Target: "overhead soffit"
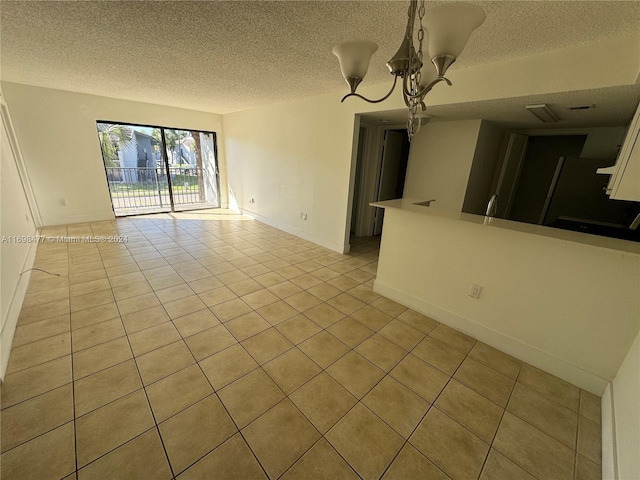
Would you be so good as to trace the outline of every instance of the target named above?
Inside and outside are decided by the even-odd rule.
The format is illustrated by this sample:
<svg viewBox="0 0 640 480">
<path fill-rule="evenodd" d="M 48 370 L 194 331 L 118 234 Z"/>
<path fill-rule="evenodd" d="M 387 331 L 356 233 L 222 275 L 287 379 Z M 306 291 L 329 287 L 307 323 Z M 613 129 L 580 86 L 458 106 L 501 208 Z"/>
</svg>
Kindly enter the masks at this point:
<svg viewBox="0 0 640 480">
<path fill-rule="evenodd" d="M 344 39 L 367 38 L 379 43 L 380 49 L 373 59 L 365 84 L 385 83 L 391 80 L 384 64 L 395 52 L 405 27 L 408 1 L 304 1 L 112 2 L 4 1 L 0 4 L 1 80 L 220 113 L 249 109 L 259 105 L 345 90 L 346 86 L 340 76 L 337 59 L 331 54 L 331 48 Z M 474 33 L 467 48 L 453 68 L 465 67 L 560 49 L 633 34 L 640 29 L 640 1 L 498 1 L 477 3 L 488 13 L 486 23 Z M 442 2 L 428 2 L 429 9 Z"/>
<path fill-rule="evenodd" d="M 620 126 L 628 125 L 634 114 L 640 98 L 640 84 L 628 86 L 622 86 L 579 91 L 482 101 L 431 106 L 427 105 L 425 115 L 431 121 L 477 119 L 488 120 L 512 129 L 522 129 L 526 128 L 545 129 Z M 374 125 L 404 125 L 408 113 L 404 110 L 398 110 L 374 112 L 361 115 L 363 122 Z M 543 123 L 528 112 L 524 106 L 545 103 L 561 120 L 557 123 Z M 592 106 L 587 110 L 569 110 L 570 106 Z"/>
</svg>

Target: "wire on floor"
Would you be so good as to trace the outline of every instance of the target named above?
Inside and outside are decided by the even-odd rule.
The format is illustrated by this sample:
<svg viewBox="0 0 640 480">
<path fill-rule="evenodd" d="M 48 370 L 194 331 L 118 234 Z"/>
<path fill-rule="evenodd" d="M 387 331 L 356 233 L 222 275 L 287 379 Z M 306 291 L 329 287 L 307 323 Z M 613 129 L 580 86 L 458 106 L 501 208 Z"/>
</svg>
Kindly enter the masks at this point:
<svg viewBox="0 0 640 480">
<path fill-rule="evenodd" d="M 46 273 L 52 276 L 60 276 L 60 274 L 56 273 L 52 273 L 48 271 L 38 268 L 30 268 L 20 273 L 20 275 L 30 271 L 38 271 Z"/>
</svg>

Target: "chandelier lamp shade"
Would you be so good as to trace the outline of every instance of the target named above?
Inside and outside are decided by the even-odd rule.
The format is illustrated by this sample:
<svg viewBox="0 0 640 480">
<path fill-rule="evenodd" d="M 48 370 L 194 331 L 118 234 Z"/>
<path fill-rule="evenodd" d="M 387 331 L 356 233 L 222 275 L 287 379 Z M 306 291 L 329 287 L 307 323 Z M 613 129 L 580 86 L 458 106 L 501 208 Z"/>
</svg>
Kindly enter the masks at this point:
<svg viewBox="0 0 640 480">
<path fill-rule="evenodd" d="M 370 103 L 379 103 L 387 99 L 394 91 L 399 77 L 402 79 L 402 90 L 404 101 L 408 109 L 407 131 L 410 141 L 420 128 L 419 114 L 426 109 L 424 98 L 437 83 L 444 81 L 451 86 L 451 82 L 445 76 L 448 69 L 463 51 L 473 31 L 484 22 L 486 15 L 480 7 L 467 3 L 448 3 L 431 9 L 425 17 L 425 0 L 410 0 L 407 25 L 403 40 L 397 52 L 386 64 L 390 72 L 395 77 L 390 91 L 380 99 L 371 100 L 355 92 L 365 76 L 372 56 L 379 48 L 374 42 L 366 40 L 355 40 L 343 42 L 333 48 L 333 53 L 338 57 L 343 77 L 349 86 L 350 92 L 342 98 L 357 97 Z M 418 50 L 414 45 L 414 37 L 417 38 Z M 426 51 L 428 58 L 423 60 L 423 51 Z"/>
</svg>

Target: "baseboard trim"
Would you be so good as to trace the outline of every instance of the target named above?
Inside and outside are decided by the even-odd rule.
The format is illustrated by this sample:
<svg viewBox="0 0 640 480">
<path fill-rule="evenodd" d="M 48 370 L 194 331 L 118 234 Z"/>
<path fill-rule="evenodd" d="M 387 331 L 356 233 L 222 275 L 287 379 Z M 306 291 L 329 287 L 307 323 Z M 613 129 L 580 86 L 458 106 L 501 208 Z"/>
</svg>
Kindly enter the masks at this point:
<svg viewBox="0 0 640 480">
<path fill-rule="evenodd" d="M 617 457 L 615 411 L 613 384 L 609 383 L 606 387 L 601 399 L 602 425 L 601 423 L 602 435 L 602 480 L 618 480 L 617 465 Z"/>
<path fill-rule="evenodd" d="M 609 381 L 600 377 L 514 338 L 508 336 L 454 313 L 437 306 L 417 297 L 384 284 L 377 280 L 374 283 L 374 291 L 393 300 L 430 317 L 444 324 L 464 332 L 483 342 L 562 379 L 597 395 L 601 396 Z"/>
<path fill-rule="evenodd" d="M 338 253 L 344 254 L 349 252 L 350 246 L 349 244 L 339 244 L 317 237 L 306 232 L 301 229 L 285 224 L 277 222 L 251 211 L 241 208 L 240 207 L 240 212 L 258 221 L 298 237 L 329 249 Z"/>
<path fill-rule="evenodd" d="M 112 221 L 116 218 L 112 211 L 108 213 L 94 214 L 71 215 L 61 218 L 53 217 L 55 218 L 47 218 L 46 215 L 43 219 L 43 226 L 54 226 L 96 222 L 107 221 Z"/>
<path fill-rule="evenodd" d="M 31 271 L 26 271 L 32 268 L 34 263 L 37 249 L 37 242 L 31 243 L 21 271 L 27 273 L 20 275 L 4 321 L 0 333 L 0 381 L 4 380 L 9 361 L 12 344 L 19 316 L 30 279 Z"/>
</svg>

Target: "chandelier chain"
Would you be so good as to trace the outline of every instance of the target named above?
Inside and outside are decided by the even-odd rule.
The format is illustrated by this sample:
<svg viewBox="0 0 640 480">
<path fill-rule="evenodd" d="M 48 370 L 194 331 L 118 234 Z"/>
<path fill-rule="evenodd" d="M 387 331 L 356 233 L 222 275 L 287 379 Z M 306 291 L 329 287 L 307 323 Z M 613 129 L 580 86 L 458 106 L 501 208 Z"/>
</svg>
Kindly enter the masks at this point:
<svg viewBox="0 0 640 480">
<path fill-rule="evenodd" d="M 414 61 L 414 52 L 411 48 L 409 63 L 407 73 L 409 82 L 409 90 L 412 95 L 417 95 L 420 90 L 421 78 L 421 67 L 423 64 L 423 44 L 425 32 L 424 31 L 423 20 L 425 13 L 425 1 L 421 0 L 417 9 L 418 19 L 418 28 L 417 33 L 418 45 L 418 49 L 415 53 L 415 64 Z M 418 113 L 421 108 L 422 102 L 421 98 L 411 96 L 408 102 L 408 109 L 407 130 L 410 142 L 421 127 Z M 412 18 L 412 13 L 410 12 L 411 21 L 415 22 L 415 16 Z M 414 65 L 418 67 L 414 69 Z"/>
<path fill-rule="evenodd" d="M 420 62 L 422 65 L 423 57 L 423 44 L 425 33 L 423 24 L 423 20 L 425 13 L 425 1 L 421 0 L 420 6 L 418 11 L 419 23 L 418 36 L 419 46 L 417 54 Z"/>
</svg>

